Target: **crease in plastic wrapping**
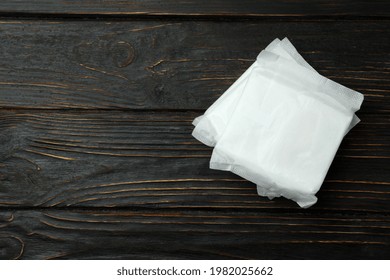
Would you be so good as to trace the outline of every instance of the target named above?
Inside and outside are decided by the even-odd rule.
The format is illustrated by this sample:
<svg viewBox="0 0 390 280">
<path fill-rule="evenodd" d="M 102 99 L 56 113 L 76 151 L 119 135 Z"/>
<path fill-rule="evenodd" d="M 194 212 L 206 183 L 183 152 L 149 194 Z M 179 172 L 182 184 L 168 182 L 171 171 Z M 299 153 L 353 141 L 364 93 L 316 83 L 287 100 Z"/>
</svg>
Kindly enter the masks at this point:
<svg viewBox="0 0 390 280">
<path fill-rule="evenodd" d="M 214 147 L 210 162 L 210 168 L 232 172 L 256 184 L 258 195 L 272 198 L 282 196 L 295 201 L 300 206 L 304 208 L 310 207 L 317 202 L 316 194 L 319 190 L 340 144 L 343 138 L 360 120 L 355 114 L 363 102 L 363 94 L 347 88 L 319 74 L 306 62 L 287 38 L 281 41 L 277 38 L 259 54 L 256 60 L 245 72 L 204 114 L 193 121 L 194 127 L 193 136 L 206 145 Z"/>
</svg>

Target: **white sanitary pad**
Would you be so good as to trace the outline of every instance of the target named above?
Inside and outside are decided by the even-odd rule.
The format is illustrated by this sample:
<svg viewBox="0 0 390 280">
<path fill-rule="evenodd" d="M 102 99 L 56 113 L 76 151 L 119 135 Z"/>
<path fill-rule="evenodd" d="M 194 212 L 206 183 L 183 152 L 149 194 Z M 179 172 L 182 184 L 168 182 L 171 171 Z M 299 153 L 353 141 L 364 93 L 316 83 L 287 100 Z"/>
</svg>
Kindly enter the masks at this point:
<svg viewBox="0 0 390 280">
<path fill-rule="evenodd" d="M 299 54 L 287 39 L 281 41 L 276 38 L 258 57 L 255 63 L 208 109 L 204 115 L 195 119 L 193 136 L 208 146 L 215 146 L 210 163 L 210 168 L 231 171 L 257 184 L 259 195 L 271 197 L 284 196 L 295 201 L 302 207 L 309 207 L 317 201 L 315 195 L 321 185 L 343 137 L 359 120 L 353 113 L 359 109 L 364 97 L 361 94 L 338 84 L 318 74 Z"/>
</svg>

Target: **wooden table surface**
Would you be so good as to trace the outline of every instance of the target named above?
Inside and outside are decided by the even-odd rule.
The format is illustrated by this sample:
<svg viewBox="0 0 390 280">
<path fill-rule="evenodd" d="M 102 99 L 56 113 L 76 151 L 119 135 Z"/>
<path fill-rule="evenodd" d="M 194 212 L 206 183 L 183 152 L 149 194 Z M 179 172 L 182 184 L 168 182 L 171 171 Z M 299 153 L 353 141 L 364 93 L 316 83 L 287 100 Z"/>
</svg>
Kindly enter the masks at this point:
<svg viewBox="0 0 390 280">
<path fill-rule="evenodd" d="M 6 259 L 341 259 L 389 259 L 390 253 L 390 1 L 320 1 L 253 0 L 235 1 L 155 1 L 113 1 L 3 0 L 0 4 L 0 257 Z M 285 199 L 270 200 L 257 196 L 254 184 L 230 173 L 208 169 L 211 150 L 191 137 L 193 119 L 204 112 L 240 75 L 252 63 L 259 51 L 275 38 L 289 38 L 310 64 L 322 74 L 364 94 L 365 101 L 358 115 L 362 121 L 343 141 L 318 196 L 319 202 L 310 209 L 301 209 L 294 203 Z"/>
</svg>

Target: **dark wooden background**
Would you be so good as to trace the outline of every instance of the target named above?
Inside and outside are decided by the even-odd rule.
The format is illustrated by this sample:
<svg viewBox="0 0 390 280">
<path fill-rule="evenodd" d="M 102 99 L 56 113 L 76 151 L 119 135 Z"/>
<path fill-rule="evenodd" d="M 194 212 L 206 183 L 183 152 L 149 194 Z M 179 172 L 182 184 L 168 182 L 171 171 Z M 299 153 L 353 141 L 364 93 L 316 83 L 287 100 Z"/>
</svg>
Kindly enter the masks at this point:
<svg viewBox="0 0 390 280">
<path fill-rule="evenodd" d="M 390 252 L 390 1 L 286 1 L 280 0 L 210 1 L 130 1 L 60 1 L 56 0 L 18 1 L 5 0 L 0 4 L 0 258 L 45 259 L 280 259 L 389 259 Z M 254 185 L 230 173 L 210 170 L 208 166 L 211 150 L 191 137 L 193 118 L 203 113 L 253 61 L 259 51 L 275 38 L 288 37 L 302 54 L 320 73 L 365 94 L 365 101 L 358 115 L 363 120 L 344 140 L 318 196 L 320 202 L 305 211 L 286 199 L 269 200 L 257 196 Z"/>
</svg>

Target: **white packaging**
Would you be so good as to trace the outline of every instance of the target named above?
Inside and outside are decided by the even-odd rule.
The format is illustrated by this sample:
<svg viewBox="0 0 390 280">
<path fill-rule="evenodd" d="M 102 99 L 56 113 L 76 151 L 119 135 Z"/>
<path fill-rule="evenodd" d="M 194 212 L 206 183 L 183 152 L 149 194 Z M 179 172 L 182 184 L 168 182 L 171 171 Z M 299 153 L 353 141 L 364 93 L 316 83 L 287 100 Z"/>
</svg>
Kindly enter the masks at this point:
<svg viewBox="0 0 390 280">
<path fill-rule="evenodd" d="M 350 127 L 355 112 L 359 109 L 363 99 L 363 95 L 328 79 L 315 72 L 287 59 L 264 50 L 258 57 L 257 63 L 247 81 L 245 87 L 225 128 L 214 149 L 210 163 L 210 169 L 228 170 L 260 186 L 265 193 L 272 196 L 282 196 L 294 200 L 302 207 L 309 207 L 317 201 L 316 194 L 322 183 L 342 139 Z"/>
<path fill-rule="evenodd" d="M 195 119 L 192 123 L 196 126 L 193 132 L 193 136 L 201 142 L 211 147 L 215 146 L 217 140 L 224 131 L 227 124 L 232 114 L 245 86 L 247 80 L 252 70 L 257 65 L 256 60 L 233 85 L 213 104 L 209 108 L 205 113 L 205 114 Z M 316 72 L 303 58 L 292 44 L 286 37 L 281 41 L 276 39 L 267 46 L 266 50 L 284 57 L 288 59 L 293 60 L 297 63 L 315 72 Z M 266 196 L 271 199 L 279 195 L 276 193 L 257 185 L 257 191 L 259 195 Z M 358 117 L 355 114 L 348 131 L 360 121 Z"/>
</svg>

